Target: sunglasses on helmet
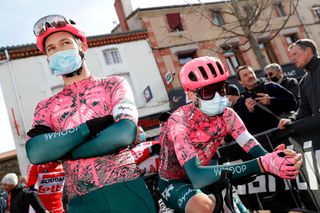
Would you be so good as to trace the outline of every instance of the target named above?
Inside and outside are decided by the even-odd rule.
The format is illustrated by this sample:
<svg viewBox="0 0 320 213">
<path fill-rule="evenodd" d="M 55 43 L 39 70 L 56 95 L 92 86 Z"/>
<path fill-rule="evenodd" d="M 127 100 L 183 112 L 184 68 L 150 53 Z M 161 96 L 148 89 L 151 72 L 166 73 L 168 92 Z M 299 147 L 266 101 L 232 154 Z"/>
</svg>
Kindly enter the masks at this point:
<svg viewBox="0 0 320 213">
<path fill-rule="evenodd" d="M 225 96 L 227 93 L 228 83 L 224 81 L 225 82 L 221 82 L 209 85 L 195 91 L 196 94 L 200 99 L 205 100 L 212 100 L 217 92 L 222 96 Z"/>
<path fill-rule="evenodd" d="M 50 16 L 46 16 L 38 20 L 35 24 L 33 28 L 34 35 L 37 36 L 42 35 L 46 32 L 48 28 L 60 28 L 65 26 L 68 24 L 75 24 L 75 22 L 70 19 L 71 20 L 67 20 L 64 16 L 58 15 L 48 15 Z"/>
</svg>

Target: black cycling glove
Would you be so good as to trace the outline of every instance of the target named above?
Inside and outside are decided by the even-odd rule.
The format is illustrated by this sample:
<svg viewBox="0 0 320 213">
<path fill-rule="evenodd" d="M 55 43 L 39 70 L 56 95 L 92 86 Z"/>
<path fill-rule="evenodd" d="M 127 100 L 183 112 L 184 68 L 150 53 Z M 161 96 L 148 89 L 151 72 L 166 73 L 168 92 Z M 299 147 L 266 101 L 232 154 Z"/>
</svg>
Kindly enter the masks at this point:
<svg viewBox="0 0 320 213">
<path fill-rule="evenodd" d="M 50 127 L 43 125 L 35 125 L 35 127 L 28 131 L 27 135 L 30 137 L 34 137 L 40 135 L 48 133 L 50 133 L 54 132 Z"/>
<path fill-rule="evenodd" d="M 102 131 L 111 125 L 115 123 L 112 115 L 107 115 L 107 116 L 96 118 L 86 121 L 86 123 L 90 131 L 90 136 L 93 137 L 95 136 Z"/>
</svg>

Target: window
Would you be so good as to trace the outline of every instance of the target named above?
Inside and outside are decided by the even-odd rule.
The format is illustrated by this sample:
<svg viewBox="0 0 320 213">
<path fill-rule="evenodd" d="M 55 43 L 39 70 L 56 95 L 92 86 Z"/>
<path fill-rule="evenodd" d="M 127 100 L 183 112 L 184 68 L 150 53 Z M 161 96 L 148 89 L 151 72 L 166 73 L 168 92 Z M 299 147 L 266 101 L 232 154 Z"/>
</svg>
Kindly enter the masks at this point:
<svg viewBox="0 0 320 213">
<path fill-rule="evenodd" d="M 183 65 L 187 63 L 187 62 L 192 60 L 192 59 L 197 57 L 196 55 L 196 51 L 192 51 L 192 52 L 181 53 L 177 53 L 177 55 L 180 65 Z"/>
<path fill-rule="evenodd" d="M 184 30 L 182 24 L 180 16 L 180 13 L 173 13 L 171 14 L 166 14 L 167 19 L 169 27 L 171 32 L 177 32 L 182 31 Z"/>
<path fill-rule="evenodd" d="M 222 47 L 223 51 L 224 51 L 224 55 L 226 59 L 227 64 L 231 73 L 231 75 L 235 75 L 236 73 L 236 68 L 241 65 L 244 65 L 244 61 L 240 50 L 238 46 L 225 46 L 227 47 Z"/>
<path fill-rule="evenodd" d="M 285 39 L 286 39 L 288 45 L 290 45 L 298 40 L 298 36 L 295 32 L 294 34 L 285 35 Z"/>
<path fill-rule="evenodd" d="M 121 63 L 121 59 L 120 54 L 118 49 L 105 49 L 107 50 L 103 50 L 103 54 L 105 61 L 107 65 L 114 64 L 116 64 Z"/>
<path fill-rule="evenodd" d="M 278 16 L 278 17 L 282 17 L 287 15 L 286 14 L 283 4 L 279 2 L 280 3 L 276 3 L 275 5 L 275 9 Z"/>
<path fill-rule="evenodd" d="M 265 41 L 261 41 L 263 42 L 259 42 L 260 49 L 262 50 L 263 54 L 265 57 L 268 64 L 271 63 L 278 63 L 277 57 L 276 56 L 273 50 L 273 48 L 271 44 L 269 43 L 271 42 Z"/>
<path fill-rule="evenodd" d="M 213 11 L 212 13 L 213 17 L 213 21 L 214 25 L 219 26 L 224 25 L 225 23 L 224 19 L 220 11 Z"/>
<path fill-rule="evenodd" d="M 320 6 L 315 6 L 312 8 L 315 18 L 316 16 L 319 20 L 320 18 Z"/>
</svg>

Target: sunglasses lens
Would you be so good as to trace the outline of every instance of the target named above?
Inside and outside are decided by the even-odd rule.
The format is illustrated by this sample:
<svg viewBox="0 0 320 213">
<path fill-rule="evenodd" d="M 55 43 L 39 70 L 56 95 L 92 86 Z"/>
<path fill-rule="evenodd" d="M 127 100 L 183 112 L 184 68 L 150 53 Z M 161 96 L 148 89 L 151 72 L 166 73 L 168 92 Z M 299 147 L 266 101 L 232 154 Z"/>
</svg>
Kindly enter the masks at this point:
<svg viewBox="0 0 320 213">
<path fill-rule="evenodd" d="M 221 96 L 227 95 L 226 94 L 227 83 L 225 82 L 219 82 L 221 83 L 213 84 L 209 85 L 202 88 L 197 91 L 197 95 L 203 100 L 209 100 L 213 99 L 217 91 Z"/>
<path fill-rule="evenodd" d="M 65 17 L 58 15 L 51 15 L 42 18 L 36 22 L 34 26 L 33 31 L 36 37 L 37 36 L 42 35 L 46 32 L 49 27 L 57 28 L 65 26 L 69 23 L 68 22 L 65 18 Z"/>
</svg>

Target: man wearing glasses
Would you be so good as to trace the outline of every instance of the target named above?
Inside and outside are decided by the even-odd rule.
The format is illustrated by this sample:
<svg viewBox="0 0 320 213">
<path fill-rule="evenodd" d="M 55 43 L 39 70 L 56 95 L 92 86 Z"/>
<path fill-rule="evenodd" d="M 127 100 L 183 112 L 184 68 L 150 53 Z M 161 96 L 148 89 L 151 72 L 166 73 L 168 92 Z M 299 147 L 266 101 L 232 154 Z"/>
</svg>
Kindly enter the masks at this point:
<svg viewBox="0 0 320 213">
<path fill-rule="evenodd" d="M 65 190 L 68 196 L 69 204 L 68 212 L 72 213 L 109 212 L 146 212 L 151 213 L 155 212 L 154 204 L 150 193 L 140 175 L 139 171 L 127 146 L 135 141 L 136 127 L 138 116 L 131 88 L 124 78 L 114 76 L 103 78 L 93 77 L 90 73 L 85 60 L 87 48 L 85 33 L 72 21 L 60 15 L 51 15 L 42 18 L 35 23 L 34 30 L 38 47 L 47 57 L 49 65 L 54 75 L 62 77 L 65 85 L 62 91 L 47 99 L 42 100 L 37 106 L 34 114 L 33 127 L 28 133 L 29 138 L 26 144 L 27 155 L 32 164 L 41 164 L 58 160 L 62 161 L 65 173 Z"/>
<path fill-rule="evenodd" d="M 212 212 L 215 206 L 215 199 L 205 194 L 202 188 L 217 182 L 220 178 L 222 170 L 228 170 L 232 171 L 232 180 L 246 176 L 265 172 L 269 172 L 283 178 L 294 179 L 299 172 L 302 163 L 301 154 L 285 149 L 284 145 L 280 145 L 275 152 L 268 153 L 247 130 L 244 124 L 235 112 L 230 108 L 226 107 L 227 103 L 226 90 L 229 73 L 219 59 L 212 57 L 201 57 L 192 60 L 185 64 L 182 68 L 179 75 L 181 83 L 192 103 L 181 107 L 174 112 L 162 128 L 159 139 L 161 143 L 159 177 L 159 189 L 163 200 L 168 207 L 178 212 L 194 213 L 203 212 L 201 213 Z M 209 162 L 223 140 L 225 134 L 230 134 L 243 149 L 254 159 L 245 162 L 225 165 L 215 165 L 210 166 Z M 228 212 L 226 205 L 224 210 Z"/>
<path fill-rule="evenodd" d="M 290 124 L 292 120 L 298 120 L 316 114 L 320 113 L 320 59 L 318 50 L 315 42 L 309 39 L 300 39 L 288 47 L 290 60 L 299 68 L 303 68 L 306 72 L 306 73 L 303 77 L 299 83 L 301 99 L 299 108 L 296 114 L 289 119 L 282 119 L 279 123 L 279 128 L 285 128 L 286 125 Z"/>
</svg>

